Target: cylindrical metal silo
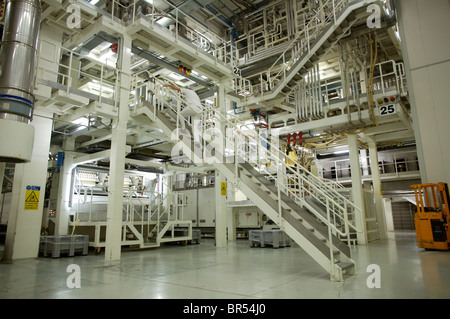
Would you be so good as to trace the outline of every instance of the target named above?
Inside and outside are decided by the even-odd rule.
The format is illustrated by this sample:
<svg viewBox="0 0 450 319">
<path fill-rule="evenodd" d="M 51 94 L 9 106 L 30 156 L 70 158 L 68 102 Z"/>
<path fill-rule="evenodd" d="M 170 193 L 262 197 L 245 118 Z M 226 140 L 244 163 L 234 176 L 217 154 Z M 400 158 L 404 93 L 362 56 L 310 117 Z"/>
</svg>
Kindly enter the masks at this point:
<svg viewBox="0 0 450 319">
<path fill-rule="evenodd" d="M 33 116 L 34 99 L 33 92 L 38 34 L 40 29 L 41 7 L 39 0 L 11 0 L 6 3 L 4 29 L 0 52 L 0 162 L 11 162 L 20 163 L 30 161 L 34 136 L 34 128 L 29 124 Z"/>
</svg>

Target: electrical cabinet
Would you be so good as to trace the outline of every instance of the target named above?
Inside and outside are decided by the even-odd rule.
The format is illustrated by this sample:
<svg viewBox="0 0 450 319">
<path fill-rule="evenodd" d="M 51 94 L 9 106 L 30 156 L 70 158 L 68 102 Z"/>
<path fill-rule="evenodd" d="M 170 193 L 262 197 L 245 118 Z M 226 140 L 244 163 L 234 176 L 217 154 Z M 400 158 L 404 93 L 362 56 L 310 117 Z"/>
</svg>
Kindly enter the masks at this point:
<svg viewBox="0 0 450 319">
<path fill-rule="evenodd" d="M 198 227 L 215 227 L 215 188 L 206 188 L 204 189 L 197 189 L 198 193 Z"/>
<path fill-rule="evenodd" d="M 179 192 L 185 194 L 185 202 L 182 209 L 183 209 L 183 216 L 185 220 L 192 220 L 192 223 L 193 227 L 199 227 L 198 223 L 197 200 L 197 189 L 191 189 L 189 190 L 185 190 L 181 192 Z"/>
</svg>

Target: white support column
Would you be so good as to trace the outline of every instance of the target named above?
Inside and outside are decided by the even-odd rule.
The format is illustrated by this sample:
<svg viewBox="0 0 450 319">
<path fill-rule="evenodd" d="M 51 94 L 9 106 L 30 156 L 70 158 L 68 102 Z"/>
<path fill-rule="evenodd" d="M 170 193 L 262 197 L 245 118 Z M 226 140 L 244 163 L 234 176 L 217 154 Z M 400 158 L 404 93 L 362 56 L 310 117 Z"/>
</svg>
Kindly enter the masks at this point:
<svg viewBox="0 0 450 319">
<path fill-rule="evenodd" d="M 121 256 L 122 226 L 123 192 L 126 147 L 127 126 L 129 115 L 129 110 L 128 105 L 129 101 L 130 77 L 129 73 L 131 61 L 131 48 L 132 42 L 129 35 L 125 34 L 121 40 L 120 50 L 121 54 L 119 62 L 121 72 L 119 76 L 120 81 L 119 96 L 119 114 L 118 118 L 114 120 L 112 132 L 109 180 L 109 189 L 107 215 L 106 244 L 105 247 L 105 261 L 110 262 L 119 261 Z"/>
<path fill-rule="evenodd" d="M 227 247 L 227 219 L 226 196 L 226 181 L 223 175 L 216 169 L 215 176 L 215 198 L 216 202 L 215 213 L 215 227 L 216 247 L 220 248 Z M 225 190 L 222 189 L 225 187 Z"/>
<path fill-rule="evenodd" d="M 35 110 L 34 118 L 31 124 L 35 127 L 35 136 L 31 162 L 24 164 L 16 164 L 13 185 L 11 204 L 11 208 L 9 216 L 3 261 L 9 263 L 17 259 L 34 258 L 38 257 L 41 230 L 47 172 L 48 166 L 48 157 L 52 128 L 52 114 L 44 112 L 39 112 Z"/>
<path fill-rule="evenodd" d="M 383 207 L 382 196 L 381 182 L 379 169 L 378 162 L 378 158 L 376 142 L 370 139 L 368 144 L 369 148 L 370 165 L 371 169 L 373 189 L 375 202 L 377 223 L 378 227 L 378 232 L 380 239 L 385 239 L 387 235 L 386 228 L 386 223 L 384 211 Z"/>
<path fill-rule="evenodd" d="M 237 239 L 237 213 L 238 209 L 234 207 L 230 207 L 228 208 L 227 208 L 228 228 L 228 233 L 227 231 L 229 241 L 236 241 Z"/>
<path fill-rule="evenodd" d="M 4 177 L 5 173 L 5 171 L 6 163 L 0 163 L 0 215 L 4 214 L 3 213 L 3 206 L 4 194 L 2 194 Z M 0 222 L 1 224 L 1 219 Z"/>
<path fill-rule="evenodd" d="M 227 223 L 228 231 L 227 229 L 228 239 L 230 241 L 235 241 L 237 237 L 236 232 L 236 211 L 237 209 L 233 207 L 226 207 L 227 213 Z M 235 200 L 235 188 L 233 184 L 229 183 L 228 182 L 227 193 L 227 200 L 230 201 L 234 202 Z"/>
<path fill-rule="evenodd" d="M 72 172 L 75 166 L 74 163 L 74 156 L 70 154 L 70 151 L 74 151 L 75 147 L 75 137 L 69 137 L 63 140 L 64 160 L 63 165 L 60 170 L 56 209 L 55 224 L 55 235 L 68 235 L 68 228 L 70 207 L 69 206 L 72 177 Z"/>
<path fill-rule="evenodd" d="M 356 227 L 363 231 L 357 233 L 357 239 L 359 244 L 363 245 L 368 243 L 367 238 L 365 215 L 365 209 L 361 176 L 361 170 L 359 157 L 358 144 L 358 140 L 357 135 L 351 134 L 347 135 L 349 151 L 350 163 L 351 168 L 352 190 L 353 200 L 355 205 L 361 209 L 361 214 L 356 214 Z"/>
<path fill-rule="evenodd" d="M 392 209 L 392 202 L 391 198 L 383 198 L 383 204 L 385 213 L 385 217 L 386 221 L 387 231 L 392 232 L 395 230 L 394 227 Z"/>
<path fill-rule="evenodd" d="M 369 175 L 369 166 L 368 153 L 366 149 L 362 149 L 360 152 L 361 161 L 362 169 L 362 175 L 365 176 Z"/>
<path fill-rule="evenodd" d="M 215 212 L 216 216 L 215 221 L 215 225 L 216 247 L 227 247 L 227 218 L 226 195 L 226 178 L 216 169 L 215 178 L 215 192 L 216 206 Z M 220 113 L 224 114 L 226 112 L 225 93 L 224 85 L 219 84 L 218 89 L 216 96 L 216 107 Z M 220 123 L 216 123 L 215 127 L 222 131 L 222 136 L 225 136 L 224 124 Z M 224 155 L 220 158 L 218 157 L 217 159 L 225 161 Z M 225 145 L 225 142 L 222 144 Z M 222 189 L 225 187 L 225 190 Z"/>
</svg>

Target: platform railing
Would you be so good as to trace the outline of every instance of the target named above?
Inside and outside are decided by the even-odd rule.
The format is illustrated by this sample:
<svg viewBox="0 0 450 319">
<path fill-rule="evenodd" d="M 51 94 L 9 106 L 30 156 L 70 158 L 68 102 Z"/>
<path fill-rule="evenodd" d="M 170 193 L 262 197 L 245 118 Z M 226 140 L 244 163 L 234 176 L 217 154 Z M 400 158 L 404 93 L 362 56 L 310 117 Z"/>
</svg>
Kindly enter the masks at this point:
<svg viewBox="0 0 450 319">
<path fill-rule="evenodd" d="M 179 8 L 169 1 L 164 0 L 151 2 L 136 0 L 129 1 L 127 5 L 122 4 L 119 0 L 108 1 L 106 13 L 113 19 L 127 24 L 136 24 L 140 18 L 147 20 L 152 27 L 159 27 L 170 34 L 174 36 L 176 41 L 180 40 L 184 40 L 192 44 L 198 50 L 211 55 L 216 61 L 220 61 L 231 67 L 235 66 L 239 57 L 239 52 L 235 44 L 229 39 L 225 39 L 217 35 L 206 28 L 193 18 L 183 13 Z M 190 24 L 181 22 L 182 19 L 189 20 Z M 195 24 L 195 27 L 190 26 Z"/>
<path fill-rule="evenodd" d="M 359 231 L 353 223 L 353 219 L 350 215 L 361 213 L 361 209 L 353 204 L 350 200 L 344 197 L 326 182 L 315 176 L 299 164 L 292 166 L 288 164 L 296 161 L 280 150 L 280 147 L 266 136 L 255 131 L 250 131 L 240 128 L 237 123 L 215 108 L 205 107 L 203 122 L 215 123 L 214 128 L 203 125 L 200 134 L 205 134 L 206 130 L 213 129 L 208 132 L 223 140 L 222 160 L 226 161 L 228 156 L 234 156 L 234 161 L 236 176 L 238 175 L 239 158 L 243 152 L 237 148 L 243 145 L 239 139 L 246 138 L 248 147 L 253 147 L 255 151 L 249 156 L 244 156 L 244 161 L 253 165 L 269 179 L 274 180 L 278 190 L 297 200 L 304 205 L 308 205 L 304 199 L 308 196 L 313 197 L 325 206 L 331 219 L 339 221 L 339 226 L 318 213 L 314 214 L 336 233 L 343 237 L 349 236 L 349 229 Z M 180 96 L 169 91 L 169 95 L 174 98 L 176 103 L 164 103 L 166 95 L 162 95 L 160 99 L 165 107 L 170 109 L 177 114 L 181 107 L 188 107 Z M 301 192 L 293 192 L 289 184 L 284 183 L 282 177 L 285 173 L 294 176 L 300 187 Z M 163 111 L 163 108 L 158 109 L 159 104 L 157 100 L 153 106 L 155 112 Z M 155 80 L 154 88 L 161 88 L 162 82 Z M 203 139 L 204 152 L 207 139 Z M 225 154 L 225 149 L 229 150 L 229 154 Z M 275 167 L 274 171 L 269 167 Z M 155 95 L 159 94 L 155 90 Z M 343 229 L 340 225 L 344 225 Z"/>
<path fill-rule="evenodd" d="M 304 25 L 303 29 L 297 33 L 296 37 L 292 41 L 290 45 L 283 51 L 274 63 L 266 70 L 258 75 L 252 75 L 252 78 L 261 78 L 268 79 L 253 85 L 251 92 L 256 92 L 264 96 L 265 92 L 274 88 L 277 83 L 285 80 L 288 72 L 297 60 L 305 53 L 311 53 L 311 48 L 313 43 L 326 27 L 331 23 L 336 25 L 337 21 L 336 18 L 341 11 L 351 1 L 347 0 L 326 0 L 317 10 L 316 14 L 310 18 L 309 22 Z M 239 88 L 242 93 L 245 88 Z M 264 81 L 265 81 L 269 84 L 264 86 Z"/>
</svg>

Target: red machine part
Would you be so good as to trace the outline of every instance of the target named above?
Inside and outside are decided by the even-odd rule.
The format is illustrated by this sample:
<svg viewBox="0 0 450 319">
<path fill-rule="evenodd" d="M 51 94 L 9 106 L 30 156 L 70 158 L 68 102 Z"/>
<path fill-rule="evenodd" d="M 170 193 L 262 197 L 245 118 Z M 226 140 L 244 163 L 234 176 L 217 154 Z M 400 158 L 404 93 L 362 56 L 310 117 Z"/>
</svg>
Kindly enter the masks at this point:
<svg viewBox="0 0 450 319">
<path fill-rule="evenodd" d="M 4 17 L 5 9 L 5 5 L 6 1 L 2 0 L 0 0 L 0 19 L 1 21 Z"/>
<path fill-rule="evenodd" d="M 111 48 L 112 52 L 114 52 L 116 55 L 118 52 L 118 43 L 113 43 L 115 44 L 112 44 L 110 48 Z"/>
<path fill-rule="evenodd" d="M 291 138 L 294 145 L 301 145 L 303 142 L 303 136 L 302 132 L 297 132 L 299 133 L 288 134 L 287 136 L 287 140 L 288 146 L 291 142 Z M 297 138 L 298 136 L 298 140 L 297 142 Z"/>
</svg>

